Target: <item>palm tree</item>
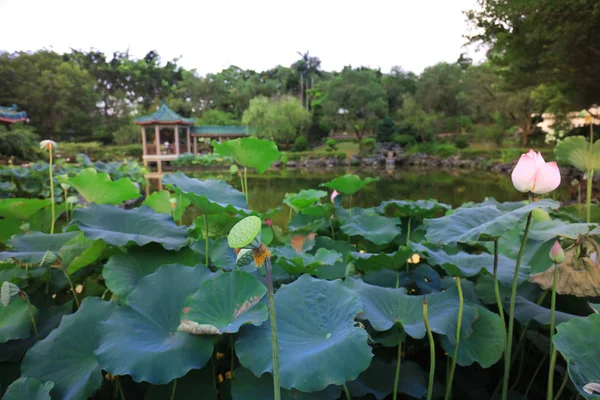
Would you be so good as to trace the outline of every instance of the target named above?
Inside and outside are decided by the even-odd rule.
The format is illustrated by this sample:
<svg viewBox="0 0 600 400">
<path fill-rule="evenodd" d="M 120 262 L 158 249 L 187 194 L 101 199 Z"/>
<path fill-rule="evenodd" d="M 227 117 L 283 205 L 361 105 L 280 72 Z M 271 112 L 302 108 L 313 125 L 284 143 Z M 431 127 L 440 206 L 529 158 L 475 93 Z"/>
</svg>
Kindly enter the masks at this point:
<svg viewBox="0 0 600 400">
<path fill-rule="evenodd" d="M 313 79 L 313 75 L 321 75 L 320 68 L 321 62 L 318 57 L 309 57 L 309 50 L 305 53 L 297 52 L 302 58 L 291 66 L 297 71 L 300 78 L 299 91 L 300 91 L 299 95 L 301 102 L 308 111 L 309 108 L 308 99 L 305 92 L 312 87 Z"/>
</svg>

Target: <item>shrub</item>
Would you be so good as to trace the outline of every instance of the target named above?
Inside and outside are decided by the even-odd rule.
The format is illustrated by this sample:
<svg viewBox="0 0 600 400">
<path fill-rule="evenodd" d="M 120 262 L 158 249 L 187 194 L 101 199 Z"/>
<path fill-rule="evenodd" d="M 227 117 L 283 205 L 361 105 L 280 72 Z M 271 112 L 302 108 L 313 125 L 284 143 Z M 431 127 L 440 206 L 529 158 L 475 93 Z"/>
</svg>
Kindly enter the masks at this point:
<svg viewBox="0 0 600 400">
<path fill-rule="evenodd" d="M 12 156 L 14 158 L 13 162 L 28 161 L 33 161 L 40 158 L 39 147 L 40 138 L 34 131 L 32 128 L 25 126 L 14 127 L 10 130 L 0 125 L 0 155 L 7 158 Z"/>
<path fill-rule="evenodd" d="M 367 157 L 372 155 L 375 149 L 376 145 L 376 140 L 373 138 L 367 138 L 362 141 L 360 145 L 359 154 L 364 157 Z"/>
<path fill-rule="evenodd" d="M 326 149 L 327 152 L 331 152 L 336 151 L 338 150 L 337 143 L 334 139 L 330 139 L 326 141 L 326 145 L 328 146 Z"/>
<path fill-rule="evenodd" d="M 435 154 L 435 145 L 432 143 L 428 142 L 424 142 L 422 143 L 416 144 L 409 147 L 406 151 L 410 154 L 424 153 L 425 154 Z"/>
<path fill-rule="evenodd" d="M 295 141 L 294 146 L 293 146 L 295 151 L 299 152 L 304 151 L 308 148 L 308 142 L 307 138 L 303 136 L 299 136 Z"/>
<path fill-rule="evenodd" d="M 294 152 L 290 152 L 286 153 L 287 161 L 296 161 L 314 159 L 334 157 L 339 160 L 344 160 L 347 156 L 345 152 L 341 151 L 331 151 L 327 148 L 328 152 L 316 151 Z"/>
<path fill-rule="evenodd" d="M 117 130 L 112 133 L 114 143 L 118 145 L 126 145 L 140 143 L 141 137 L 140 128 L 132 122 L 122 126 Z"/>
<path fill-rule="evenodd" d="M 398 132 L 398 128 L 393 120 L 390 116 L 387 116 L 378 124 L 376 133 L 377 141 L 380 142 L 389 142 Z"/>
<path fill-rule="evenodd" d="M 403 147 L 413 146 L 416 142 L 414 137 L 410 135 L 404 134 L 401 135 L 399 134 L 393 136 L 392 141 L 397 144 Z"/>
<path fill-rule="evenodd" d="M 440 144 L 434 146 L 433 153 L 434 154 L 444 158 L 450 157 L 455 155 L 458 153 L 458 149 L 454 145 L 450 144 Z"/>
<path fill-rule="evenodd" d="M 469 147 L 469 143 L 464 139 L 460 138 L 462 139 L 457 139 L 454 143 L 455 147 L 462 150 L 468 147 Z"/>
</svg>

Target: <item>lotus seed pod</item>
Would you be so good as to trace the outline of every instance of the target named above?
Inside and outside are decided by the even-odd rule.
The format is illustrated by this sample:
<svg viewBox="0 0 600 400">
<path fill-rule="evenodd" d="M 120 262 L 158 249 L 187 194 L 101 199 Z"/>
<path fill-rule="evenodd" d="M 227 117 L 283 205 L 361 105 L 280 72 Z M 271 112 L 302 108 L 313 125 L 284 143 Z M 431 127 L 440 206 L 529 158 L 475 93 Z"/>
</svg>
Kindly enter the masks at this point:
<svg viewBox="0 0 600 400">
<path fill-rule="evenodd" d="M 4 307 L 8 306 L 12 298 L 20 293 L 20 288 L 14 284 L 13 284 L 5 280 L 0 288 L 0 301 Z"/>
<path fill-rule="evenodd" d="M 236 262 L 236 263 L 238 267 L 243 267 L 250 264 L 253 260 L 253 253 L 251 249 L 241 249 L 237 255 Z"/>
<path fill-rule="evenodd" d="M 261 231 L 262 223 L 259 217 L 253 216 L 249 216 L 238 222 L 230 231 L 228 238 L 228 243 L 231 248 L 238 248 L 257 249 L 261 244 Z"/>
</svg>

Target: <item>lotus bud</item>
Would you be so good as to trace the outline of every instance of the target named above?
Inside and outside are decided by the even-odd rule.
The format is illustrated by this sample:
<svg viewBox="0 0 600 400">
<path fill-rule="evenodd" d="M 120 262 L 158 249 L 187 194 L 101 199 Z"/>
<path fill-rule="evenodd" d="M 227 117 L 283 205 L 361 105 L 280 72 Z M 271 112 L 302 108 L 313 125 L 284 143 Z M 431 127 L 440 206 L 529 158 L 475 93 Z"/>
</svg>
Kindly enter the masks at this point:
<svg viewBox="0 0 600 400">
<path fill-rule="evenodd" d="M 333 204 L 335 199 L 339 194 L 340 193 L 336 190 L 334 190 L 331 195 L 330 198 L 330 199 Z"/>
<path fill-rule="evenodd" d="M 598 383 L 587 383 L 583 388 L 584 391 L 589 394 L 600 394 L 600 384 Z"/>
<path fill-rule="evenodd" d="M 44 140 L 40 142 L 40 149 L 49 151 L 57 148 L 57 143 L 51 140 Z"/>
<path fill-rule="evenodd" d="M 513 171 L 511 176 L 514 187 L 521 192 L 531 192 L 537 194 L 543 194 L 548 193 L 554 190 L 560 185 L 561 179 L 560 171 L 556 162 L 552 162 L 546 163 L 540 152 L 536 152 L 531 149 L 528 153 L 522 154 L 518 162 Z"/>
<path fill-rule="evenodd" d="M 565 258 L 565 254 L 559 242 L 555 240 L 555 242 L 551 249 L 549 254 L 550 258 L 554 264 L 559 264 L 563 262 Z"/>
</svg>

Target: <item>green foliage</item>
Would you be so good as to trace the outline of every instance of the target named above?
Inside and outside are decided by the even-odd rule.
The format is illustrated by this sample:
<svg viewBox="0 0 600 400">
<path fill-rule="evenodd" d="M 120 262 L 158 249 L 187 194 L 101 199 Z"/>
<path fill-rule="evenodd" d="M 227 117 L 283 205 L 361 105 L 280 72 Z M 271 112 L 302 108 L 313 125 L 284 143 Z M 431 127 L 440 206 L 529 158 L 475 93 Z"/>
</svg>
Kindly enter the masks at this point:
<svg viewBox="0 0 600 400">
<path fill-rule="evenodd" d="M 392 142 L 393 142 L 403 147 L 409 147 L 415 144 L 416 142 L 415 137 L 411 135 L 404 134 L 400 135 L 401 134 L 396 134 L 391 138 Z"/>
<path fill-rule="evenodd" d="M 122 145 L 137 144 L 141 142 L 141 138 L 140 127 L 136 125 L 132 122 L 129 122 L 119 128 L 113 132 L 113 142 L 118 145 Z"/>
<path fill-rule="evenodd" d="M 208 110 L 203 113 L 201 118 L 197 120 L 197 125 L 212 126 L 238 126 L 242 123 L 231 113 L 216 109 L 212 110 Z"/>
<path fill-rule="evenodd" d="M 308 146 L 308 141 L 305 136 L 301 136 L 297 137 L 294 143 L 293 149 L 297 152 L 301 152 L 307 150 Z"/>
<path fill-rule="evenodd" d="M 376 140 L 373 138 L 368 138 L 363 140 L 360 144 L 360 148 L 359 155 L 366 157 L 373 155 L 376 145 Z"/>
<path fill-rule="evenodd" d="M 78 173 L 74 178 L 67 175 L 62 175 L 58 177 L 58 181 L 62 184 L 67 184 L 74 188 L 78 191 L 87 202 L 101 204 L 120 204 L 125 201 L 135 199 L 140 196 L 139 190 L 129 178 L 122 178 L 117 181 L 111 181 L 109 175 L 105 173 L 98 174 L 96 170 L 92 168 L 86 168 Z"/>
<path fill-rule="evenodd" d="M 216 153 L 233 158 L 236 162 L 245 167 L 256 169 L 261 174 L 265 172 L 274 162 L 278 160 L 281 155 L 275 143 L 271 141 L 267 140 L 258 139 L 252 137 L 230 140 L 220 143 L 213 141 L 212 145 Z"/>
<path fill-rule="evenodd" d="M 15 162 L 34 160 L 34 161 L 40 158 L 39 149 L 39 137 L 32 128 L 24 126 L 13 127 L 9 130 L 0 124 L 0 157 L 8 159 L 8 158 L 13 157 Z"/>
<path fill-rule="evenodd" d="M 556 146 L 554 151 L 558 162 L 565 163 L 573 166 L 583 172 L 587 172 L 589 169 L 600 170 L 600 141 L 596 141 L 591 149 L 590 147 L 589 140 L 582 136 L 577 136 L 573 137 L 569 137 L 562 141 Z"/>
<path fill-rule="evenodd" d="M 381 120 L 377 127 L 377 134 L 376 132 L 378 142 L 388 142 L 392 140 L 394 136 L 398 133 L 398 129 L 395 123 L 391 117 L 388 115 L 383 119 Z"/>
<path fill-rule="evenodd" d="M 19 378 L 9 386 L 3 399 L 10 400 L 32 399 L 39 400 L 51 400 L 50 393 L 54 386 L 54 382 L 48 382 L 44 383 L 34 378 Z"/>
<path fill-rule="evenodd" d="M 242 120 L 243 124 L 255 128 L 257 137 L 272 140 L 285 147 L 294 142 L 297 137 L 306 133 L 310 120 L 310 115 L 295 97 L 286 97 L 279 99 L 270 100 L 264 97 L 258 97 L 251 100 L 249 108 L 244 113 Z"/>
<path fill-rule="evenodd" d="M 233 161 L 232 157 L 227 156 L 223 156 L 219 154 L 215 153 L 210 153 L 197 155 L 189 153 L 187 153 L 180 156 L 176 159 L 171 162 L 172 165 L 177 166 L 219 166 L 230 165 Z"/>
<path fill-rule="evenodd" d="M 455 147 L 460 150 L 463 150 L 469 147 L 469 142 L 465 139 L 459 138 L 461 139 L 457 139 L 454 143 Z"/>
<path fill-rule="evenodd" d="M 288 161 L 293 161 L 306 160 L 326 158 L 333 157 L 339 160 L 343 160 L 346 159 L 347 155 L 345 152 L 341 151 L 321 152 L 317 151 L 307 151 L 303 152 L 299 152 L 285 153 Z"/>
<path fill-rule="evenodd" d="M 326 150 L 328 152 L 333 152 L 337 150 L 338 150 L 338 148 L 336 140 L 332 139 L 328 139 L 326 142 L 327 147 Z"/>
<path fill-rule="evenodd" d="M 356 175 L 352 174 L 348 174 L 341 177 L 332 180 L 321 185 L 322 186 L 327 187 L 331 189 L 336 190 L 340 193 L 347 195 L 352 195 L 361 189 L 368 184 L 379 181 L 379 178 L 372 178 L 368 177 L 363 180 Z"/>
<path fill-rule="evenodd" d="M 451 144 L 437 144 L 439 145 L 435 145 L 434 150 L 433 149 L 434 154 L 444 158 L 450 157 L 455 155 L 459 152 L 456 146 Z"/>
</svg>

